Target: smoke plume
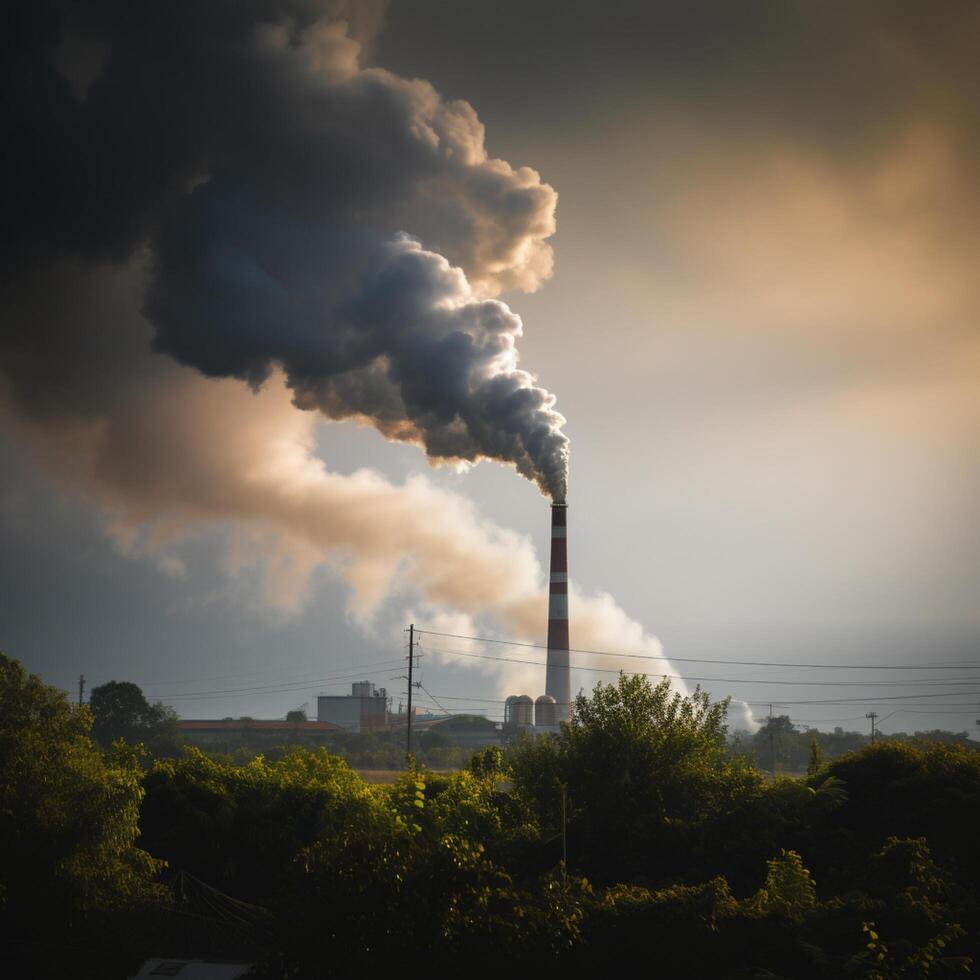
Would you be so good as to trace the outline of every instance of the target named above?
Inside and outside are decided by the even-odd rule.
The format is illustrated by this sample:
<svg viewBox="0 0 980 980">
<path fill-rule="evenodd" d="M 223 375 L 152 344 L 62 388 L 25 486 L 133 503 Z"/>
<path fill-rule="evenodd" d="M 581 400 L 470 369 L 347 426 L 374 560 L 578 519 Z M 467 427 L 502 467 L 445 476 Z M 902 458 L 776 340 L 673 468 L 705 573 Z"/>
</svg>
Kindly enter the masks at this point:
<svg viewBox="0 0 980 980">
<path fill-rule="evenodd" d="M 6 214 L 12 215 L 18 263 L 42 261 L 54 252 L 95 260 L 122 260 L 147 247 L 154 257 L 144 307 L 155 333 L 154 346 L 210 376 L 241 378 L 257 388 L 280 366 L 299 406 L 370 422 L 389 438 L 420 444 L 432 461 L 496 460 L 511 464 L 554 498 L 564 498 L 568 446 L 552 396 L 516 365 L 520 320 L 492 296 L 507 288 L 533 290 L 550 274 L 556 193 L 533 171 L 487 157 L 482 124 L 467 102 L 444 102 L 429 84 L 358 65 L 372 6 L 293 0 L 268 11 L 253 3 L 175 3 L 129 16 L 114 2 L 80 4 L 23 6 L 17 60 L 23 76 L 5 120 L 13 134 Z"/>
<path fill-rule="evenodd" d="M 553 397 L 517 364 L 521 320 L 493 296 L 506 289 L 534 290 L 550 273 L 556 194 L 534 171 L 487 157 L 479 118 L 466 102 L 444 102 L 430 85 L 359 64 L 380 19 L 376 4 L 285 0 L 271 20 L 263 3 L 179 2 L 133 8 L 110 0 L 77 4 L 22 3 L 8 54 L 19 83 L 8 88 L 3 120 L 10 137 L 2 191 L 8 232 L 0 278 L 0 410 L 50 475 L 98 504 L 119 547 L 155 557 L 168 573 L 180 574 L 182 543 L 203 532 L 223 534 L 228 574 L 257 564 L 266 602 L 287 611 L 305 601 L 312 571 L 326 564 L 350 587 L 350 612 L 366 623 L 391 596 L 534 639 L 546 620 L 545 576 L 528 540 L 480 519 L 469 502 L 419 477 L 397 485 L 366 469 L 345 477 L 330 472 L 314 450 L 315 431 L 322 418 L 367 421 L 389 438 L 419 444 L 433 461 L 505 461 L 558 500 L 566 490 L 567 444 Z M 576 636 L 588 644 L 661 650 L 608 596 L 576 596 Z"/>
<path fill-rule="evenodd" d="M 387 601 L 420 609 L 428 626 L 466 624 L 465 633 L 483 632 L 486 625 L 504 635 L 538 640 L 547 614 L 547 579 L 529 540 L 481 518 L 470 501 L 417 476 L 397 485 L 367 468 L 346 476 L 330 472 L 315 447 L 319 416 L 295 407 L 282 371 L 276 371 L 257 393 L 234 379 L 210 379 L 148 349 L 152 330 L 139 311 L 143 270 L 138 265 L 124 270 L 58 268 L 57 291 L 40 294 L 28 284 L 3 297 L 6 307 L 43 310 L 45 324 L 70 315 L 70 303 L 81 303 L 86 317 L 76 322 L 91 346 L 85 366 L 94 368 L 101 350 L 127 351 L 120 338 L 133 342 L 114 387 L 91 384 L 83 369 L 74 388 L 59 385 L 60 396 L 17 413 L 15 425 L 50 474 L 102 507 L 108 531 L 123 551 L 154 558 L 167 573 L 180 573 L 184 544 L 205 533 L 220 534 L 228 576 L 256 571 L 265 605 L 289 614 L 308 600 L 312 573 L 324 566 L 349 587 L 349 613 L 367 626 Z M 651 661 L 575 656 L 576 665 L 604 672 L 582 671 L 576 683 L 586 687 L 618 670 L 656 670 L 662 647 L 605 594 L 586 595 L 574 590 L 576 642 L 585 647 L 649 654 Z M 458 658 L 454 662 L 487 670 L 502 694 L 542 687 L 544 656 L 504 651 L 504 662 Z M 540 659 L 542 667 L 506 662 L 514 659 Z M 83 358 L 88 345 L 80 343 L 75 356 Z"/>
</svg>

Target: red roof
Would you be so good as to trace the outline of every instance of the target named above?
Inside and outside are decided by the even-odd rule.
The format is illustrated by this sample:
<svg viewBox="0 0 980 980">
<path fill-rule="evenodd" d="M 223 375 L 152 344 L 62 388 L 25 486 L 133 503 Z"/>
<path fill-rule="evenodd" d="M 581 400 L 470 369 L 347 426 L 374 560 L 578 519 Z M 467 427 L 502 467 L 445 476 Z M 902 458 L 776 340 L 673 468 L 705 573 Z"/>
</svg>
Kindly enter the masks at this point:
<svg viewBox="0 0 980 980">
<path fill-rule="evenodd" d="M 289 722 L 281 720 L 238 719 L 230 720 L 182 720 L 177 721 L 178 729 L 191 731 L 200 730 L 258 730 L 281 731 L 343 731 L 341 727 L 329 722 L 312 721 Z"/>
</svg>

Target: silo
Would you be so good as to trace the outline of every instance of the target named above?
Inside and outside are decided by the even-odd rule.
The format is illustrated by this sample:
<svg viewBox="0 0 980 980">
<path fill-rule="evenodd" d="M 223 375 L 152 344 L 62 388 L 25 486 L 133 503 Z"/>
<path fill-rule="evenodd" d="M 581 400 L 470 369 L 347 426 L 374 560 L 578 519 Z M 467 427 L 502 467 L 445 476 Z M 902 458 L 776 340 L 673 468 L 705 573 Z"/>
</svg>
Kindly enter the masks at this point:
<svg viewBox="0 0 980 980">
<path fill-rule="evenodd" d="M 504 727 L 510 729 L 516 726 L 513 710 L 515 705 L 518 701 L 519 697 L 515 695 L 507 696 L 504 709 Z"/>
<path fill-rule="evenodd" d="M 522 695 L 516 698 L 511 710 L 511 716 L 513 720 L 513 724 L 519 729 L 533 727 L 533 709 L 534 705 L 530 696 L 526 695 Z"/>
<path fill-rule="evenodd" d="M 558 728 L 557 707 L 555 698 L 546 694 L 542 694 L 535 700 L 535 727 Z"/>
</svg>

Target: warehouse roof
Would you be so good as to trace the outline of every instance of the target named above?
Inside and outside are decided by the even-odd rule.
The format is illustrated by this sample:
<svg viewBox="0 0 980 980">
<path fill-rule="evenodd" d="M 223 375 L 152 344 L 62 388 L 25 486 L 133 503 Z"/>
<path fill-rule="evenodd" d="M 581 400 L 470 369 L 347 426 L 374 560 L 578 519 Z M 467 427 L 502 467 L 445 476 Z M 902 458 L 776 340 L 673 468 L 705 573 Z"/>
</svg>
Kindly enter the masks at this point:
<svg viewBox="0 0 980 980">
<path fill-rule="evenodd" d="M 240 730 L 244 729 L 282 731 L 343 731 L 339 726 L 329 722 L 311 721 L 288 722 L 283 720 L 240 719 L 198 720 L 187 719 L 182 719 L 177 722 L 178 729 L 190 731 L 205 730 Z"/>
</svg>

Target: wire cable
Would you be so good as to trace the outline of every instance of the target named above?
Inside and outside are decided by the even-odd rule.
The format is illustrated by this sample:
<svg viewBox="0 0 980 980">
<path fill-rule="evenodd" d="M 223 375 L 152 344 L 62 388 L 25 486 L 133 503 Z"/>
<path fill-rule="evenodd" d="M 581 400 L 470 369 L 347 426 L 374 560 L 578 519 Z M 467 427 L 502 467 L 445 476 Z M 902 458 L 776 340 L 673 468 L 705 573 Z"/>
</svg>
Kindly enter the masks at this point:
<svg viewBox="0 0 980 980">
<path fill-rule="evenodd" d="M 873 680 L 867 681 L 825 681 L 779 680 L 760 678 L 733 678 L 672 674 L 651 671 L 635 671 L 644 676 L 690 681 L 735 684 L 755 684 L 778 685 L 795 687 L 800 686 L 840 687 L 853 686 L 906 686 L 919 687 L 939 685 L 946 686 L 958 683 L 979 683 L 980 678 L 955 678 L 915 681 L 908 680 L 890 681 Z M 487 654 L 469 653 L 439 648 L 429 648 L 432 652 L 455 656 L 488 660 L 503 663 L 513 663 L 543 667 L 547 662 L 515 658 L 498 657 Z M 573 664 L 570 669 L 592 672 L 619 674 L 622 670 L 615 668 L 591 667 Z M 955 694 L 960 693 L 955 691 L 938 692 L 938 693 Z"/>
<path fill-rule="evenodd" d="M 580 648 L 570 648 L 568 652 L 600 656 L 609 656 L 630 659 L 656 660 L 665 659 L 675 662 L 703 663 L 722 665 L 799 668 L 816 669 L 883 669 L 887 670 L 954 669 L 980 669 L 980 663 L 963 663 L 946 665 L 928 664 L 910 664 L 900 665 L 878 664 L 828 664 L 725 660 L 700 658 L 668 657 L 657 654 L 639 654 Z M 456 634 L 417 628 L 416 633 L 519 647 L 548 650 L 547 645 L 521 641 Z"/>
</svg>

